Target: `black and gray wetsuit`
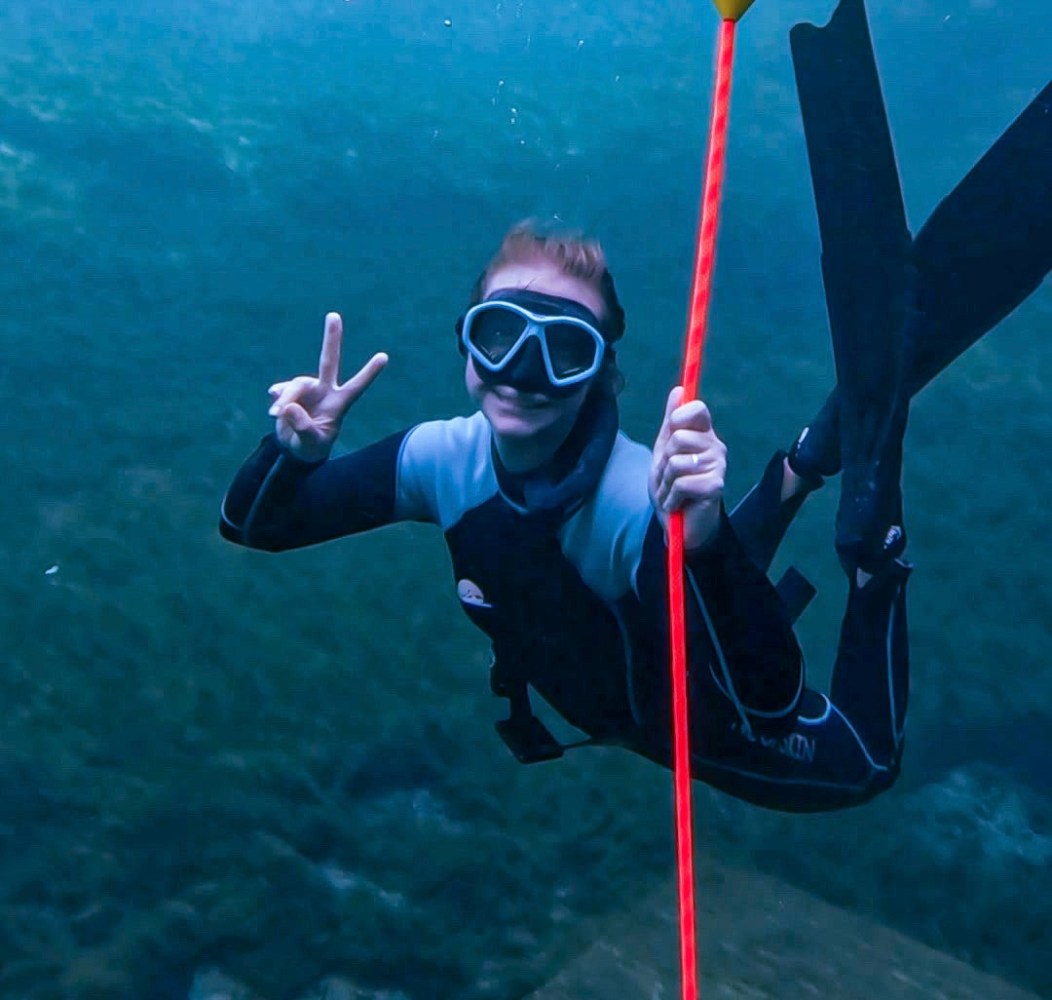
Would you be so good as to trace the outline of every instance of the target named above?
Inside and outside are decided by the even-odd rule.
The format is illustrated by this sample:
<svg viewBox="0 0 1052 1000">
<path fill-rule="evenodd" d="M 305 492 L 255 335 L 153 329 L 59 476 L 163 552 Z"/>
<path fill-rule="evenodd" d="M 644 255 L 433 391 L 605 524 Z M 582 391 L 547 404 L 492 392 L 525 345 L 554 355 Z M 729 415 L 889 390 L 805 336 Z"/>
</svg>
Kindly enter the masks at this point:
<svg viewBox="0 0 1052 1000">
<path fill-rule="evenodd" d="M 512 696 L 513 716 L 523 708 L 514 696 L 529 684 L 571 723 L 599 742 L 620 744 L 665 764 L 670 758 L 665 545 L 646 490 L 651 451 L 619 432 L 616 403 L 608 397 L 595 397 L 549 468 L 528 476 L 512 476 L 501 465 L 484 415 L 423 423 L 354 452 L 313 465 L 298 461 L 268 435 L 243 465 L 223 502 L 220 530 L 226 539 L 269 552 L 306 546 L 403 520 L 438 524 L 448 544 L 458 596 L 467 615 L 493 641 L 495 690 Z M 715 540 L 687 559 L 689 673 L 694 773 L 698 778 L 748 801 L 783 810 L 821 810 L 860 802 L 891 784 L 898 768 L 907 673 L 904 597 L 906 570 L 850 593 L 831 698 L 805 689 L 801 653 L 781 601 L 765 573 L 774 549 L 764 523 L 779 517 L 775 463 L 734 514 L 723 517 Z"/>
</svg>

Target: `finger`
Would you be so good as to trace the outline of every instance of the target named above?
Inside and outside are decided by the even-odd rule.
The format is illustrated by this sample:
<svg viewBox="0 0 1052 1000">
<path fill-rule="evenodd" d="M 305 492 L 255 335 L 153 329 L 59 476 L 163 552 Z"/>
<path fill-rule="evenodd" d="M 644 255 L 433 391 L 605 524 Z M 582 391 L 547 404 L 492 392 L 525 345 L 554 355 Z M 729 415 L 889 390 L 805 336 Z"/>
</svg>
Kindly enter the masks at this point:
<svg viewBox="0 0 1052 1000">
<path fill-rule="evenodd" d="M 701 452 L 693 452 L 685 454 L 671 456 L 667 464 L 667 473 L 670 478 L 678 478 L 688 476 L 703 475 L 723 467 L 722 457 L 713 450 Z"/>
<path fill-rule="evenodd" d="M 273 416 L 277 416 L 287 404 L 295 399 L 299 392 L 302 377 L 296 378 L 280 384 L 280 391 L 274 399 L 268 411 L 269 415 Z"/>
<path fill-rule="evenodd" d="M 324 387 L 334 386 L 338 383 L 341 357 L 343 328 L 342 319 L 338 313 L 331 312 L 326 315 L 322 347 L 319 362 L 318 379 Z"/>
<path fill-rule="evenodd" d="M 713 426 L 711 414 L 705 403 L 700 400 L 693 400 L 674 409 L 669 418 L 669 425 L 673 431 L 687 429 L 705 432 L 711 431 Z"/>
<path fill-rule="evenodd" d="M 725 484 L 722 476 L 711 474 L 685 477 L 681 477 L 674 482 L 666 498 L 666 508 L 669 512 L 694 504 L 716 501 L 722 496 Z"/>
<path fill-rule="evenodd" d="M 280 397 L 285 388 L 289 384 L 286 380 L 282 382 L 275 383 L 269 387 L 268 392 L 271 398 L 275 400 Z"/>
<path fill-rule="evenodd" d="M 659 492 L 659 500 L 666 511 L 671 512 L 692 503 L 711 501 L 722 495 L 725 484 L 723 474 L 718 470 L 713 469 L 694 475 L 686 475 L 675 478 L 670 481 L 667 489 Z"/>
<path fill-rule="evenodd" d="M 302 398 L 317 386 L 317 380 L 307 376 L 299 376 L 284 384 L 281 392 L 272 404 L 268 412 L 272 416 L 277 416 L 287 405 Z"/>
<path fill-rule="evenodd" d="M 676 489 L 677 483 L 682 484 L 680 490 L 686 490 L 691 494 L 703 492 L 708 488 L 708 484 L 715 483 L 722 489 L 726 466 L 722 452 L 712 449 L 702 452 L 669 456 L 656 483 L 655 494 L 660 501 L 665 501 Z"/>
<path fill-rule="evenodd" d="M 671 512 L 674 508 L 671 503 L 671 497 L 675 486 L 678 480 L 675 476 L 665 475 L 659 483 L 655 491 L 655 498 L 661 509 L 667 512 Z"/>
<path fill-rule="evenodd" d="M 651 481 L 657 489 L 657 484 L 671 476 L 681 475 L 692 471 L 698 467 L 684 463 L 694 463 L 694 456 L 699 455 L 697 462 L 706 464 L 712 461 L 725 461 L 726 447 L 713 431 L 704 432 L 687 429 L 673 430 L 662 444 L 658 443 L 653 454 L 651 468 Z M 675 456 L 682 456 L 682 461 L 670 466 L 670 461 Z"/>
<path fill-rule="evenodd" d="M 713 434 L 690 429 L 677 429 L 672 432 L 667 441 L 664 449 L 666 456 L 679 455 L 686 455 L 703 452 L 713 447 L 715 439 Z"/>
<path fill-rule="evenodd" d="M 386 353 L 380 352 L 372 356 L 355 375 L 337 388 L 344 410 L 355 402 L 368 388 L 369 388 L 390 360 Z"/>
<path fill-rule="evenodd" d="M 664 479 L 668 456 L 667 446 L 671 432 L 669 421 L 671 414 L 678 405 L 684 391 L 682 386 L 675 386 L 670 391 L 666 401 L 666 405 L 661 425 L 653 446 L 650 479 L 652 483 L 658 484 Z"/>
<path fill-rule="evenodd" d="M 671 431 L 669 424 L 670 417 L 672 413 L 679 404 L 679 400 L 683 397 L 683 388 L 680 386 L 676 386 L 670 392 L 666 402 L 666 406 L 661 426 L 655 441 L 654 450 L 663 449 L 666 442 Z"/>
<path fill-rule="evenodd" d="M 681 476 L 690 474 L 690 470 L 693 465 L 692 456 L 672 456 L 665 454 L 656 473 L 655 497 L 664 506 L 677 479 Z"/>
</svg>

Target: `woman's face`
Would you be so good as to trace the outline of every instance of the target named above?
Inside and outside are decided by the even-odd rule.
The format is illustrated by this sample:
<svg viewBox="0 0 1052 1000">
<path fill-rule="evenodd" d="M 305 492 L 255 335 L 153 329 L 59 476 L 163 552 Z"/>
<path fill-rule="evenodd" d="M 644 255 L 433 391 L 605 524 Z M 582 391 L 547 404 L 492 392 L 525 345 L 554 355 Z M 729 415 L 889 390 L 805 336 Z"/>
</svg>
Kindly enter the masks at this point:
<svg viewBox="0 0 1052 1000">
<path fill-rule="evenodd" d="M 525 440 L 535 436 L 558 438 L 555 448 L 563 441 L 575 424 L 591 383 L 586 381 L 570 396 L 551 396 L 541 393 L 520 391 L 510 386 L 481 382 L 470 356 L 467 361 L 465 379 L 468 393 L 481 409 L 498 439 Z M 603 314 L 603 301 L 598 291 L 582 279 L 565 273 L 550 263 L 542 261 L 537 263 L 505 265 L 491 275 L 483 292 L 483 298 L 495 289 L 529 289 L 545 294 L 573 300 L 587 308 L 600 319 Z"/>
</svg>

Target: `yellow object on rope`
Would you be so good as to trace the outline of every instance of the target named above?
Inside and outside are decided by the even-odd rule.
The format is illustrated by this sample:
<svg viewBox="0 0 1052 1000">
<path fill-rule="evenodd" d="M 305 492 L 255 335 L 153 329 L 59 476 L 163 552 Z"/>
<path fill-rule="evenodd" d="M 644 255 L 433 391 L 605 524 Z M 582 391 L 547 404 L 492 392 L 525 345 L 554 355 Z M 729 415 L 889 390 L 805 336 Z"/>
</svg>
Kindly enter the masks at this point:
<svg viewBox="0 0 1052 1000">
<path fill-rule="evenodd" d="M 743 16 L 755 0 L 713 0 L 715 6 L 722 18 L 737 21 Z"/>
</svg>

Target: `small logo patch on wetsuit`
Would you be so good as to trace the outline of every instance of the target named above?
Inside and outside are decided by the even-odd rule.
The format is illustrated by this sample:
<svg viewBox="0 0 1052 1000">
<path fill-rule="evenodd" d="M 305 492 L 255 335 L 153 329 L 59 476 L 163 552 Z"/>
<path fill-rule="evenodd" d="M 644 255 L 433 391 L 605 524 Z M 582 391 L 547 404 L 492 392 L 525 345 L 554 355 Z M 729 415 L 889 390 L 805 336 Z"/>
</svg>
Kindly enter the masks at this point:
<svg viewBox="0 0 1052 1000">
<path fill-rule="evenodd" d="M 457 585 L 457 590 L 458 596 L 463 603 L 478 607 L 487 608 L 492 608 L 491 604 L 487 603 L 481 590 L 473 581 L 466 579 L 461 579 Z"/>
</svg>

